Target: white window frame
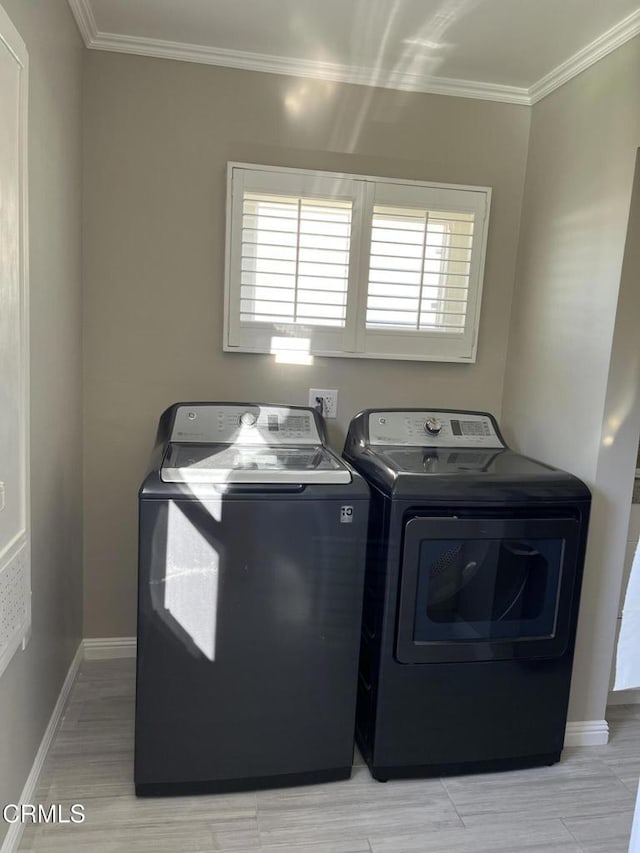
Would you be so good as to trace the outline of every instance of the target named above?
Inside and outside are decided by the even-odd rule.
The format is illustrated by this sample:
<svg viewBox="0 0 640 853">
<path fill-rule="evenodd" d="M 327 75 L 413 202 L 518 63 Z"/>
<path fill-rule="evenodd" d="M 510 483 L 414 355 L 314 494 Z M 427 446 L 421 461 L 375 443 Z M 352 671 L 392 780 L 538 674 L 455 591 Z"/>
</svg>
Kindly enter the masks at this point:
<svg viewBox="0 0 640 853">
<path fill-rule="evenodd" d="M 476 359 L 478 333 L 492 188 L 427 182 L 229 162 L 227 173 L 227 197 L 223 349 L 230 352 L 272 353 L 274 338 L 308 339 L 310 354 L 324 356 L 473 363 Z M 353 200 L 346 326 L 336 329 L 281 323 L 243 323 L 240 319 L 240 269 L 242 233 L 243 197 L 245 191 L 331 197 Z M 369 262 L 373 209 L 375 204 L 415 207 L 424 206 L 474 214 L 474 229 L 465 330 L 459 333 L 436 331 L 366 328 Z"/>
<path fill-rule="evenodd" d="M 1 269 L 0 297 L 4 298 L 5 321 L 17 332 L 18 346 L 9 353 L 18 363 L 18 377 L 13 386 L 9 385 L 18 415 L 12 431 L 18 447 L 19 465 L 18 483 L 11 479 L 5 483 L 4 471 L 0 471 L 0 511 L 11 502 L 18 507 L 18 517 L 15 524 L 0 542 L 0 676 L 4 672 L 20 646 L 25 649 L 31 634 L 31 538 L 29 421 L 30 415 L 29 320 L 28 166 L 28 53 L 22 38 L 6 13 L 0 5 L 0 48 L 16 65 L 16 92 L 18 108 L 14 130 L 18 161 L 15 176 L 17 191 L 14 208 L 7 206 L 2 224 L 6 246 L 7 269 Z M 13 295 L 10 285 L 7 295 L 1 285 L 11 284 L 13 269 L 18 293 Z"/>
</svg>

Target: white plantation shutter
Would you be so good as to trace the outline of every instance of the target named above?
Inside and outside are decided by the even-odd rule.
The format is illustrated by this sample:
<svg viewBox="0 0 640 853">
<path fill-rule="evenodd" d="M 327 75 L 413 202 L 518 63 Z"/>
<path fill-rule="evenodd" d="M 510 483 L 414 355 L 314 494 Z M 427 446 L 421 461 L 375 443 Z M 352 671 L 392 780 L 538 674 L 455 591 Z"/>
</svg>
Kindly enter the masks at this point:
<svg viewBox="0 0 640 853">
<path fill-rule="evenodd" d="M 225 349 L 253 352 L 272 352 L 275 340 L 304 344 L 311 353 L 363 357 L 474 361 L 488 221 L 489 188 L 460 187 L 277 168 L 230 164 L 225 301 Z"/>
<path fill-rule="evenodd" d="M 227 254 L 225 324 L 225 345 L 227 349 L 254 352 L 273 352 L 275 341 L 291 340 L 294 344 L 306 342 L 308 351 L 339 354 L 348 346 L 352 334 L 347 322 L 349 294 L 355 284 L 351 254 L 354 227 L 360 227 L 355 202 L 359 192 L 358 184 L 348 176 L 261 167 L 246 167 L 230 163 L 229 200 L 227 223 Z"/>
<path fill-rule="evenodd" d="M 366 323 L 368 328 L 393 328 L 460 333 L 464 330 L 469 283 L 474 215 L 447 211 L 414 210 L 377 205 L 373 212 Z"/>
<path fill-rule="evenodd" d="M 340 327 L 345 326 L 351 228 L 352 202 L 246 192 L 243 199 L 243 212 L 240 321 L 247 323 L 275 322 Z"/>
<path fill-rule="evenodd" d="M 375 357 L 474 361 L 488 220 L 489 189 L 472 188 L 387 181 L 376 181 L 371 200 L 371 236 L 369 241 L 365 320 L 360 342 L 366 352 Z"/>
</svg>

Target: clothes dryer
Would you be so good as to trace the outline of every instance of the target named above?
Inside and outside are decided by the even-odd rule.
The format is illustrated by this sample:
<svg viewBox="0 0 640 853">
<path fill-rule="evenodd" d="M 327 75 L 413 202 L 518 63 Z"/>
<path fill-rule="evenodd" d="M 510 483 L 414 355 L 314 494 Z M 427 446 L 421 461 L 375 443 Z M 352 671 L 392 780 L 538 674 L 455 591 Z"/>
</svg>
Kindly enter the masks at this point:
<svg viewBox="0 0 640 853">
<path fill-rule="evenodd" d="M 493 416 L 482 412 L 389 409 L 363 411 L 351 421 L 343 456 L 367 479 L 372 491 L 358 690 L 357 741 L 374 777 L 380 780 L 525 767 L 558 761 L 563 746 L 590 501 L 588 488 L 574 476 L 508 449 Z"/>
<path fill-rule="evenodd" d="M 363 479 L 327 448 L 323 420 L 311 409 L 286 406 L 227 403 L 180 403 L 169 408 L 161 418 L 152 462 L 139 494 L 139 571 L 137 680 L 135 734 L 135 784 L 137 794 L 235 790 L 317 782 L 349 777 L 352 763 L 357 674 L 369 492 Z"/>
</svg>

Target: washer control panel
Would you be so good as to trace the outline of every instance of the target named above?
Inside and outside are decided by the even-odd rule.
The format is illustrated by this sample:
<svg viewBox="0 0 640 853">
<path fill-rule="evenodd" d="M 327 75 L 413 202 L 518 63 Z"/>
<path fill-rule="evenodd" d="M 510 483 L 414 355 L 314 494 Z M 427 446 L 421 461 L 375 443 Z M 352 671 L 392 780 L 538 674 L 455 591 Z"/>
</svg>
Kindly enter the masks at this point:
<svg viewBox="0 0 640 853">
<path fill-rule="evenodd" d="M 170 441 L 175 443 L 271 445 L 319 445 L 323 443 L 318 431 L 312 409 L 252 404 L 196 404 L 192 406 L 179 406 L 175 416 Z"/>
<path fill-rule="evenodd" d="M 491 417 L 485 413 L 475 412 L 452 412 L 425 410 L 389 411 L 381 410 L 369 413 L 368 431 L 370 445 L 377 445 L 503 448 L 505 446 L 498 435 Z"/>
</svg>

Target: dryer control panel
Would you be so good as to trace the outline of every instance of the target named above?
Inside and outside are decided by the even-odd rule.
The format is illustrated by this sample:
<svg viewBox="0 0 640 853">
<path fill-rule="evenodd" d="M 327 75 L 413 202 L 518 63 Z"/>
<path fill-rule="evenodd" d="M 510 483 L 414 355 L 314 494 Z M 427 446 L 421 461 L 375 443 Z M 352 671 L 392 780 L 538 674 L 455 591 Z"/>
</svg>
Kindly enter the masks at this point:
<svg viewBox="0 0 640 853">
<path fill-rule="evenodd" d="M 323 444 L 314 415 L 311 409 L 251 404 L 192 404 L 178 407 L 171 432 L 170 441 L 176 443 L 255 445 L 319 445 Z"/>
<path fill-rule="evenodd" d="M 467 447 L 500 448 L 506 447 L 498 433 L 496 423 L 488 413 L 476 412 L 459 412 L 435 410 L 382 410 L 369 412 L 368 423 L 369 445 L 423 446 L 428 447 Z"/>
</svg>

